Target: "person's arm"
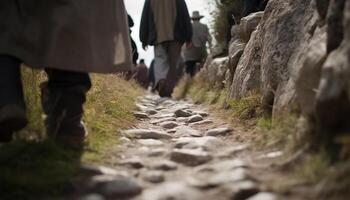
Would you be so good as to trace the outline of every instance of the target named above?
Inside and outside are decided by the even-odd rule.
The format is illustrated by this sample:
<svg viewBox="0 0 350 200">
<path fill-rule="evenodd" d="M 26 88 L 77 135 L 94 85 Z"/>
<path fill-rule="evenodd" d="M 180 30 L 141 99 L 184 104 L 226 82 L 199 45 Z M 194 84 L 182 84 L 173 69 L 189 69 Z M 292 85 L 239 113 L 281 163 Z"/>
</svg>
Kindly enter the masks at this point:
<svg viewBox="0 0 350 200">
<path fill-rule="evenodd" d="M 139 36 L 142 43 L 142 47 L 145 49 L 146 48 L 148 44 L 149 30 L 149 18 L 151 10 L 150 5 L 150 0 L 146 0 L 144 4 L 141 20 Z"/>
</svg>

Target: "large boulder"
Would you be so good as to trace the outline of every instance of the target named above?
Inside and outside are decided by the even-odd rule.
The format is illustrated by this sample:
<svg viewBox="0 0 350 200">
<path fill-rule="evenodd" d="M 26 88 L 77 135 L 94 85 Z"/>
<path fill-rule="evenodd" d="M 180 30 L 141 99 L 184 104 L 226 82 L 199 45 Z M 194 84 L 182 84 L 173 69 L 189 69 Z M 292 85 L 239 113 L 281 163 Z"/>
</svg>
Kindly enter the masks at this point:
<svg viewBox="0 0 350 200">
<path fill-rule="evenodd" d="M 318 90 L 316 101 L 316 116 L 319 128 L 322 132 L 337 131 L 350 131 L 350 77 L 350 29 L 344 29 L 344 39 L 339 48 L 333 51 L 328 57 L 323 67 L 320 84 Z M 350 27 L 350 1 L 347 1 L 345 5 L 344 16 L 344 27 Z M 327 40 L 331 40 L 336 35 L 331 35 Z"/>
<path fill-rule="evenodd" d="M 241 19 L 238 29 L 239 38 L 243 40 L 246 43 L 250 40 L 251 36 L 251 35 L 256 29 L 259 24 L 264 13 L 265 12 L 255 12 Z"/>
<path fill-rule="evenodd" d="M 233 79 L 230 91 L 230 98 L 235 99 L 240 98 L 248 94 L 251 91 L 260 89 L 260 76 L 261 46 L 259 34 L 259 28 L 253 32 L 251 38 L 248 43 L 245 47 L 242 57 L 241 56 L 236 69 L 234 73 Z"/>
<path fill-rule="evenodd" d="M 270 112 L 272 107 L 275 115 L 285 110 L 289 110 L 291 103 L 295 102 L 295 85 L 290 79 L 296 63 L 301 57 L 305 57 L 305 52 L 316 28 L 319 16 L 316 10 L 316 6 L 313 0 L 270 0 L 262 20 L 260 33 L 262 42 L 261 79 L 262 100 L 263 104 Z"/>
</svg>

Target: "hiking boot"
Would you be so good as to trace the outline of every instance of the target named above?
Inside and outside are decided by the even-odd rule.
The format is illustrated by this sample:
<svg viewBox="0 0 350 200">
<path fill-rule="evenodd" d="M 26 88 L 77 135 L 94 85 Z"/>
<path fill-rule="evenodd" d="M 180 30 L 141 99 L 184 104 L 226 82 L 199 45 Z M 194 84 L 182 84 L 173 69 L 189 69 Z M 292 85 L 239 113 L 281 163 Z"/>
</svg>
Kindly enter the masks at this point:
<svg viewBox="0 0 350 200">
<path fill-rule="evenodd" d="M 164 79 L 162 79 L 158 82 L 157 87 L 156 87 L 160 97 L 171 97 L 171 93 L 168 92 L 167 87 L 166 80 Z"/>
<path fill-rule="evenodd" d="M 45 83 L 41 88 L 42 90 L 42 103 L 43 109 L 46 115 L 45 122 L 46 131 L 49 138 L 54 140 L 59 143 L 72 147 L 81 147 L 83 144 L 87 134 L 84 124 L 82 123 L 83 111 L 83 105 L 85 101 L 85 89 L 78 86 L 63 90 L 56 90 L 50 91 Z"/>
<path fill-rule="evenodd" d="M 26 126 L 27 122 L 27 119 L 25 113 L 25 109 L 21 106 L 19 106 L 14 104 L 12 105 L 6 105 L 1 107 L 0 110 L 0 143 L 10 142 L 12 140 L 13 134 L 13 133 L 22 129 Z"/>
</svg>

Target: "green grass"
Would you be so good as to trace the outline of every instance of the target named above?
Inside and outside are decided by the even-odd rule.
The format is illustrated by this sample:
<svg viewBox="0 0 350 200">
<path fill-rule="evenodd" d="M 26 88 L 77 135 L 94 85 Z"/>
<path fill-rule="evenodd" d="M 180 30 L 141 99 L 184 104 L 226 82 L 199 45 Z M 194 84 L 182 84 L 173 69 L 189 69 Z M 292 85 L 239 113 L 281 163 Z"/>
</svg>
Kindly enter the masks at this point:
<svg viewBox="0 0 350 200">
<path fill-rule="evenodd" d="M 23 200 L 28 199 L 54 199 L 71 192 L 75 183 L 74 181 L 78 175 L 80 163 L 87 163 L 104 164 L 108 163 L 108 156 L 114 151 L 114 146 L 118 145 L 118 130 L 128 127 L 133 124 L 135 119 L 132 114 L 132 110 L 134 110 L 136 97 L 144 92 L 135 83 L 129 82 L 116 75 L 92 75 L 93 87 L 88 94 L 85 106 L 85 114 L 84 121 L 87 126 L 89 134 L 87 142 L 83 150 L 76 150 L 68 149 L 51 141 L 46 141 L 44 131 L 40 101 L 39 85 L 41 81 L 45 80 L 45 73 L 24 68 L 22 77 L 24 85 L 25 97 L 27 105 L 27 115 L 29 119 L 29 125 L 17 135 L 17 139 L 13 143 L 0 145 L 0 199 L 19 199 Z"/>
<path fill-rule="evenodd" d="M 305 157 L 304 161 L 298 166 L 296 167 L 295 171 L 298 176 L 302 179 L 310 183 L 316 183 L 322 180 L 330 171 L 330 163 L 331 165 L 330 159 L 328 153 L 325 152 L 327 151 L 322 151 L 317 153 L 311 154 Z"/>
</svg>

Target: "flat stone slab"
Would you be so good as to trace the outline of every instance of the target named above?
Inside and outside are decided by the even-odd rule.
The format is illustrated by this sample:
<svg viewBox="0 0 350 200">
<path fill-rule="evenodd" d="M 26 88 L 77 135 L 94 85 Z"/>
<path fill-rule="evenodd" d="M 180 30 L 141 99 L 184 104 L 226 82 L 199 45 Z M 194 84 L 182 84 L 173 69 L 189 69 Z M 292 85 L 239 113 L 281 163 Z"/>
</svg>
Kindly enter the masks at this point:
<svg viewBox="0 0 350 200">
<path fill-rule="evenodd" d="M 203 117 L 200 115 L 194 115 L 190 117 L 189 118 L 187 122 L 189 123 L 193 123 L 201 121 L 203 121 Z"/>
<path fill-rule="evenodd" d="M 118 164 L 130 167 L 137 169 L 143 168 L 144 167 L 144 163 L 143 162 L 140 158 L 131 158 L 123 160 Z"/>
<path fill-rule="evenodd" d="M 207 136 L 203 137 L 182 137 L 177 139 L 173 139 L 174 143 L 175 142 L 174 146 L 175 148 L 186 149 L 193 149 L 200 148 L 204 150 L 212 150 L 223 145 L 223 141 L 220 139 L 216 137 L 210 136 Z"/>
<path fill-rule="evenodd" d="M 168 121 L 160 123 L 160 126 L 165 129 L 172 129 L 178 126 L 179 126 L 179 124 L 173 121 Z"/>
<path fill-rule="evenodd" d="M 189 166 L 195 166 L 203 164 L 209 162 L 213 157 L 207 152 L 203 151 L 199 149 L 175 149 L 171 152 L 170 157 L 170 159 L 175 162 L 183 164 Z"/>
<path fill-rule="evenodd" d="M 180 126 L 176 128 L 176 130 L 175 135 L 179 137 L 190 136 L 195 137 L 199 137 L 201 136 L 201 132 L 197 130 L 187 126 Z"/>
<path fill-rule="evenodd" d="M 130 130 L 123 131 L 123 132 L 126 136 L 130 138 L 147 139 L 169 139 L 173 137 L 167 133 L 163 131 L 146 129 L 132 129 Z"/>
<path fill-rule="evenodd" d="M 242 145 L 239 145 L 228 148 L 221 152 L 217 154 L 218 157 L 223 158 L 227 158 L 235 156 L 240 153 L 244 151 L 249 149 L 250 146 L 245 144 L 240 144 Z"/>
<path fill-rule="evenodd" d="M 154 125 L 159 124 L 166 121 L 176 121 L 176 118 L 172 117 L 168 117 L 166 118 L 151 120 L 150 123 Z"/>
<path fill-rule="evenodd" d="M 160 184 L 160 185 L 151 189 L 144 191 L 142 195 L 142 200 L 203 200 L 202 195 L 201 197 L 200 192 L 190 187 L 188 187 L 186 183 L 180 182 L 168 182 L 166 183 Z"/>
<path fill-rule="evenodd" d="M 193 126 L 199 126 L 211 124 L 213 123 L 213 121 L 209 119 L 208 119 L 201 121 L 190 124 Z"/>
<path fill-rule="evenodd" d="M 278 199 L 277 195 L 276 195 L 272 193 L 262 192 L 260 193 L 259 193 L 247 199 L 248 200 L 278 200 Z"/>
<path fill-rule="evenodd" d="M 177 163 L 174 162 L 169 160 L 162 160 L 156 163 L 152 166 L 150 167 L 153 169 L 167 171 L 176 170 L 178 167 Z"/>
<path fill-rule="evenodd" d="M 146 172 L 142 175 L 143 179 L 144 180 L 151 183 L 160 183 L 165 181 L 165 177 L 163 172 L 159 171 L 148 171 Z"/>
<path fill-rule="evenodd" d="M 220 128 L 212 129 L 208 130 L 205 134 L 207 136 L 225 136 L 231 133 L 232 131 L 233 130 L 227 127 L 223 127 L 225 128 Z"/>
<path fill-rule="evenodd" d="M 92 178 L 89 185 L 91 190 L 108 197 L 113 198 L 121 198 L 132 197 L 138 195 L 142 192 L 142 188 L 138 182 L 134 179 L 130 177 L 118 176 L 100 175 L 102 176 L 96 176 Z"/>
<path fill-rule="evenodd" d="M 138 142 L 139 143 L 146 146 L 161 146 L 165 144 L 162 142 L 163 141 L 152 139 L 142 139 L 138 140 Z"/>
<path fill-rule="evenodd" d="M 179 109 L 175 111 L 175 116 L 178 117 L 189 117 L 193 114 L 183 109 Z"/>
<path fill-rule="evenodd" d="M 142 112 L 134 112 L 133 114 L 136 118 L 143 119 L 149 119 L 149 117 L 146 113 Z"/>
</svg>

